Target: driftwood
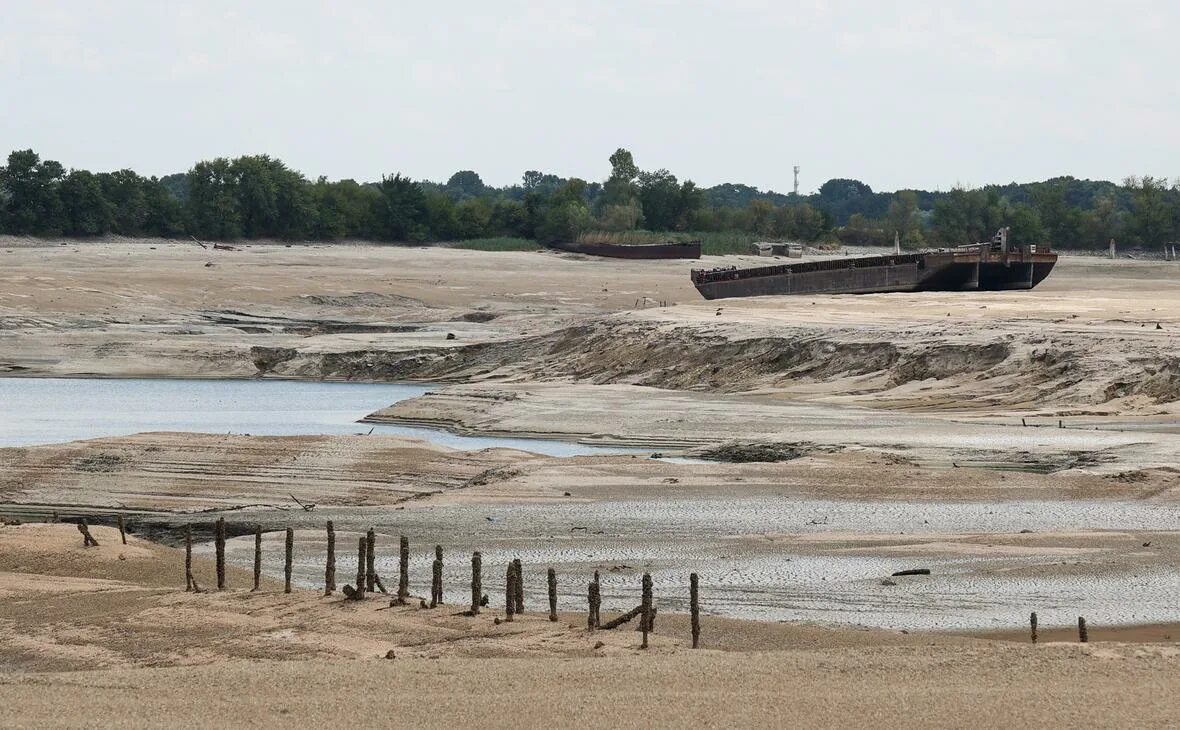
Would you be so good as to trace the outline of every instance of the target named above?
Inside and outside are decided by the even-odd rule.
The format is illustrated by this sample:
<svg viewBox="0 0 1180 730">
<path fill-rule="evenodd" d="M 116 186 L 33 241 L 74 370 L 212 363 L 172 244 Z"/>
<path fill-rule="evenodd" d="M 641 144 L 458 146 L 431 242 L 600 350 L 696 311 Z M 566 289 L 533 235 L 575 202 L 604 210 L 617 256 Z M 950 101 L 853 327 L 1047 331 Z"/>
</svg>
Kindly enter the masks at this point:
<svg viewBox="0 0 1180 730">
<path fill-rule="evenodd" d="M 289 493 L 289 495 L 293 501 L 305 511 L 311 511 L 316 507 L 316 503 L 306 503 L 302 502 L 293 495 Z"/>
<path fill-rule="evenodd" d="M 83 546 L 86 547 L 98 546 L 99 544 L 90 533 L 87 522 L 84 518 L 77 526 L 78 531 L 80 532 L 83 538 Z"/>
<path fill-rule="evenodd" d="M 334 525 L 332 521 L 328 520 L 326 525 L 327 535 L 327 548 L 325 572 L 325 596 L 332 595 L 336 588 L 335 575 L 335 538 Z"/>
<path fill-rule="evenodd" d="M 627 623 L 643 613 L 645 606 L 641 604 L 623 614 L 618 617 L 607 622 L 598 625 L 597 628 L 601 630 L 611 630 Z"/>
<path fill-rule="evenodd" d="M 891 574 L 893 576 L 903 576 L 926 575 L 930 575 L 931 573 L 930 569 L 924 568 L 919 568 L 917 569 L 910 569 L 898 571 Z"/>
</svg>

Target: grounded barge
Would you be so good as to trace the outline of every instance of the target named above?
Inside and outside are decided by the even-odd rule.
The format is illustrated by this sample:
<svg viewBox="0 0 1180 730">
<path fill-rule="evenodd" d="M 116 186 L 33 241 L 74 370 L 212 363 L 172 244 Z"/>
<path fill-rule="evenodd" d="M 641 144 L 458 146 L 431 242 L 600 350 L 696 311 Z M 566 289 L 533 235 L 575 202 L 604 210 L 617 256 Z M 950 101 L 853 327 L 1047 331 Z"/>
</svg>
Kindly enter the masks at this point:
<svg viewBox="0 0 1180 730">
<path fill-rule="evenodd" d="M 676 242 L 652 244 L 623 244 L 601 243 L 563 242 L 548 244 L 550 248 L 568 252 L 597 256 L 630 259 L 699 259 L 701 255 L 701 245 L 699 241 L 691 242 Z"/>
<path fill-rule="evenodd" d="M 990 242 L 928 252 L 847 258 L 741 269 L 731 267 L 708 270 L 692 270 L 691 275 L 694 286 L 708 300 L 736 297 L 802 294 L 853 294 L 888 292 L 1031 289 L 1049 275 L 1058 257 L 1045 246 L 1009 247 L 1005 228 Z"/>
</svg>

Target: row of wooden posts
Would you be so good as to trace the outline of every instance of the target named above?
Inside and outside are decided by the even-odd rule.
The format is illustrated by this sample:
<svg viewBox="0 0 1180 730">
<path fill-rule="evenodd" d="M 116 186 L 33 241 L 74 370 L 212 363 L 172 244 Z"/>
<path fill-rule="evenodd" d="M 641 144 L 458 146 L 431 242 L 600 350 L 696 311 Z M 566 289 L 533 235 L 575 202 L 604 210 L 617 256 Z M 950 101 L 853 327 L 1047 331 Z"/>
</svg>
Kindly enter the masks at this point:
<svg viewBox="0 0 1180 730">
<path fill-rule="evenodd" d="M 1079 616 L 1077 619 L 1078 639 L 1080 643 L 1088 643 L 1088 630 L 1086 621 L 1084 617 Z M 1035 644 L 1038 640 L 1038 617 L 1036 612 L 1030 613 L 1030 634 L 1031 642 Z"/>
<path fill-rule="evenodd" d="M 643 574 L 641 585 L 641 604 L 605 624 L 600 621 L 601 593 L 599 574 L 597 570 L 587 588 L 588 614 L 587 628 L 591 630 L 615 628 L 639 616 L 642 648 L 648 648 L 648 634 L 653 631 L 656 614 L 650 573 Z M 356 586 L 346 585 L 340 590 L 349 599 L 360 600 L 375 590 L 389 594 L 375 569 L 376 534 L 371 529 L 358 539 Z M 519 558 L 508 562 L 505 577 L 505 620 L 509 622 L 524 611 L 523 566 Z M 399 579 L 396 594 L 390 605 L 406 605 L 409 598 L 409 540 L 401 535 L 399 549 Z M 483 570 L 481 552 L 472 553 L 471 603 L 466 615 L 476 616 L 486 604 L 482 583 Z M 333 521 L 326 523 L 327 543 L 324 596 L 332 595 L 336 590 L 336 538 Z M 215 556 L 217 591 L 226 589 L 225 555 L 226 529 L 224 518 L 219 518 L 215 526 Z M 438 544 L 432 566 L 431 601 L 422 600 L 422 607 L 434 608 L 443 604 L 443 548 Z M 698 649 L 700 636 L 698 575 L 690 574 L 690 603 L 692 647 Z M 185 531 L 185 571 L 186 591 L 202 592 L 192 573 L 192 529 L 190 524 Z M 293 528 L 285 529 L 284 591 L 291 594 L 294 536 Z M 258 526 L 255 532 L 252 592 L 260 590 L 262 566 L 262 528 Z M 551 566 L 547 572 L 549 620 L 557 622 L 557 573 Z"/>
</svg>

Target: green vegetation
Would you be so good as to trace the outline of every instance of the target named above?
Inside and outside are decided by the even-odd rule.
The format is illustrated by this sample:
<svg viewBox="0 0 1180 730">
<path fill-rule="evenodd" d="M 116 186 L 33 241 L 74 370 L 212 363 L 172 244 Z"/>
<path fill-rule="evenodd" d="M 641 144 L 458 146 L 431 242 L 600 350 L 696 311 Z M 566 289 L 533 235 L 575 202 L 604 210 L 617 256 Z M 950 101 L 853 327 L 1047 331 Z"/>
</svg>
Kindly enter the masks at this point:
<svg viewBox="0 0 1180 730">
<path fill-rule="evenodd" d="M 906 247 L 987 241 L 998 228 L 1009 225 L 1015 243 L 1047 242 L 1056 248 L 1102 249 L 1114 237 L 1125 247 L 1153 248 L 1180 238 L 1180 187 L 1154 177 L 1130 177 L 1120 184 L 1063 177 L 1041 182 L 933 192 L 913 189 L 881 194 L 856 179 L 831 179 L 812 195 L 796 196 L 730 183 L 704 189 L 665 170 L 642 171 L 629 151 L 621 148 L 609 157 L 610 173 L 603 183 L 526 171 L 520 184 L 497 188 L 486 185 L 474 170 L 458 171 L 445 182 L 415 181 L 398 173 L 373 182 L 310 180 L 268 155 L 198 161 L 187 173 L 147 179 L 130 170 L 96 173 L 66 168 L 29 150 L 13 151 L 0 171 L 0 233 L 46 236 L 194 236 L 200 239 L 371 240 L 405 243 L 457 241 L 459 247 L 484 250 L 532 250 L 540 243 L 594 236 L 619 242 L 699 239 L 706 254 L 747 252 L 751 240 L 787 240 L 825 244 L 890 245 L 896 232 Z"/>
</svg>

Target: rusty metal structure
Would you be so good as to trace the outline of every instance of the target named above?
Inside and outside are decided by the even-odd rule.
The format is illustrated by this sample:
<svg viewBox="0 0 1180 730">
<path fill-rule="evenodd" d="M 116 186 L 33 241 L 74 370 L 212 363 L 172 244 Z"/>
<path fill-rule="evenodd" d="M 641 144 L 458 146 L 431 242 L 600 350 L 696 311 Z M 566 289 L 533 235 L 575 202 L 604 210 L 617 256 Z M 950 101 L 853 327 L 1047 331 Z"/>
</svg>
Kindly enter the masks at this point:
<svg viewBox="0 0 1180 730">
<path fill-rule="evenodd" d="M 1020 290 L 1033 288 L 1049 275 L 1058 257 L 1045 245 L 1009 246 L 1007 228 L 1000 230 L 990 242 L 917 253 L 855 257 L 740 269 L 729 267 L 691 271 L 692 282 L 705 299 L 774 295 L 817 294 L 853 294 L 891 292 L 989 290 Z"/>
<path fill-rule="evenodd" d="M 650 244 L 627 244 L 576 242 L 559 242 L 547 244 L 551 248 L 567 252 L 606 257 L 630 259 L 699 259 L 701 255 L 701 244 L 698 240 L 688 242 L 673 242 Z"/>
</svg>

